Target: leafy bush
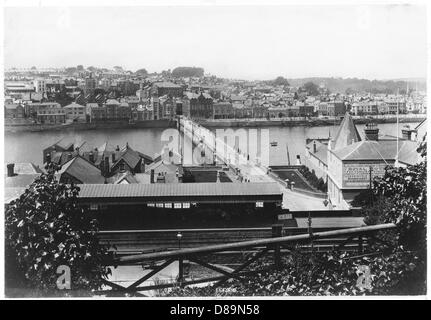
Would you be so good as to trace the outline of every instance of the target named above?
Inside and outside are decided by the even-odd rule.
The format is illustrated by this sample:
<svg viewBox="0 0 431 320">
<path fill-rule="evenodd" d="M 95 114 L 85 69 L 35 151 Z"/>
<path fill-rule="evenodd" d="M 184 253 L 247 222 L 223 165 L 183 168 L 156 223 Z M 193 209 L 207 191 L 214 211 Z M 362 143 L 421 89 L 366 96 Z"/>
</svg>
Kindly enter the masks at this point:
<svg viewBox="0 0 431 320">
<path fill-rule="evenodd" d="M 57 290 L 56 282 L 59 276 L 56 272 L 58 266 L 65 265 L 69 267 L 71 272 L 71 289 L 91 294 L 91 290 L 99 289 L 102 284 L 102 279 L 110 273 L 110 269 L 104 266 L 103 260 L 107 254 L 107 247 L 100 244 L 97 235 L 97 221 L 87 212 L 78 206 L 77 199 L 79 188 L 75 186 L 60 184 L 52 173 L 40 175 L 19 198 L 6 205 L 5 215 L 6 245 L 6 285 L 10 288 L 19 288 L 29 291 L 33 290 L 39 292 L 43 295 L 58 295 L 64 293 Z"/>
<path fill-rule="evenodd" d="M 299 171 L 310 184 L 315 188 L 323 192 L 327 192 L 327 184 L 322 178 L 318 178 L 316 175 L 314 170 L 310 171 L 308 167 L 304 166 L 302 166 L 299 170 Z"/>
</svg>

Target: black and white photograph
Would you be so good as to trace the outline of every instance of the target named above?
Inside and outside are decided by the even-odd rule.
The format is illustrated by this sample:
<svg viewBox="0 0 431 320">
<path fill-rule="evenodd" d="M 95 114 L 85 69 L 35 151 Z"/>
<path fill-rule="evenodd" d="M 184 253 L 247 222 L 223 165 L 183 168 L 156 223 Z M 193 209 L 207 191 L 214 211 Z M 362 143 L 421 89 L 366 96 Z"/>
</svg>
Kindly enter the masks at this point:
<svg viewBox="0 0 431 320">
<path fill-rule="evenodd" d="M 0 94 L 5 116 L 1 117 L 3 171 L 1 228 L 1 297 L 8 300 L 27 299 L 93 299 L 149 300 L 204 299 L 227 303 L 232 299 L 242 299 L 242 303 L 219 305 L 207 310 L 172 302 L 166 315 L 191 317 L 248 315 L 262 316 L 263 306 L 243 299 L 367 299 L 392 298 L 427 299 L 427 113 L 427 81 L 429 74 L 429 49 L 428 6 L 425 1 L 358 3 L 354 1 L 324 3 L 309 2 L 215 1 L 35 1 L 4 1 L 2 9 L 1 77 Z"/>
</svg>

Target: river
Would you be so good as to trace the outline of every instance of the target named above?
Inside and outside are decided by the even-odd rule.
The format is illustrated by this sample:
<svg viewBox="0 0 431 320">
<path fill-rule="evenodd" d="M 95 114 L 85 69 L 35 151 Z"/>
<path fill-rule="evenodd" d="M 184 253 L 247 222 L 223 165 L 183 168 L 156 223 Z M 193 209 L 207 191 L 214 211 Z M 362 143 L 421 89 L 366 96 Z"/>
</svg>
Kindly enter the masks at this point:
<svg viewBox="0 0 431 320">
<path fill-rule="evenodd" d="M 139 128 L 133 129 L 92 130 L 72 131 L 61 132 L 57 131 L 33 132 L 5 133 L 5 157 L 4 161 L 7 163 L 32 162 L 37 165 L 41 165 L 42 159 L 42 150 L 56 142 L 62 138 L 66 141 L 74 141 L 79 142 L 86 141 L 89 146 L 96 147 L 107 141 L 110 146 L 114 147 L 117 145 L 123 146 L 127 142 L 134 149 L 152 156 L 160 151 L 162 147 L 161 137 L 164 129 L 160 128 Z M 269 148 L 270 152 L 270 165 L 284 165 L 288 164 L 287 157 L 287 150 L 288 148 L 291 163 L 294 164 L 295 160 L 297 154 L 304 155 L 305 138 L 327 138 L 329 133 L 334 137 L 339 126 L 321 126 L 313 127 L 299 126 L 297 127 L 268 127 L 269 133 L 269 141 L 277 141 L 277 146 Z M 384 124 L 379 124 L 380 133 L 391 135 L 396 135 L 397 131 L 397 125 L 393 123 L 388 123 Z M 357 125 L 358 130 L 362 136 L 364 125 Z M 399 133 L 401 136 L 401 129 L 406 123 L 399 124 Z M 418 123 L 409 123 L 411 127 L 415 127 Z"/>
</svg>

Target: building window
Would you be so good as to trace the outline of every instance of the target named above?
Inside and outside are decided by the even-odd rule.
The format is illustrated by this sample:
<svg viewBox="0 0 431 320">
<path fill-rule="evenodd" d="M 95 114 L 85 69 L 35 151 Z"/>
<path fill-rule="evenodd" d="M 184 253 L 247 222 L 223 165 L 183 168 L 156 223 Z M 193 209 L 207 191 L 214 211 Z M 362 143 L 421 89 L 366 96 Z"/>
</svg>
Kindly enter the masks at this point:
<svg viewBox="0 0 431 320">
<path fill-rule="evenodd" d="M 98 205 L 96 204 L 90 204 L 90 210 L 94 210 L 92 211 L 97 210 L 98 210 Z"/>
<path fill-rule="evenodd" d="M 182 206 L 184 208 L 190 208 L 190 203 L 183 203 Z"/>
<path fill-rule="evenodd" d="M 155 207 L 155 204 L 153 203 L 149 203 L 148 202 L 147 207 Z"/>
<path fill-rule="evenodd" d="M 172 208 L 172 203 L 165 203 L 164 206 L 166 208 Z"/>
<path fill-rule="evenodd" d="M 174 203 L 174 208 L 177 209 L 181 209 L 182 208 L 181 203 Z"/>
<path fill-rule="evenodd" d="M 164 207 L 163 203 L 156 203 L 156 207 L 159 208 L 163 208 Z"/>
<path fill-rule="evenodd" d="M 264 207 L 264 203 L 262 202 L 256 202 L 256 207 L 259 208 L 263 208 Z"/>
</svg>

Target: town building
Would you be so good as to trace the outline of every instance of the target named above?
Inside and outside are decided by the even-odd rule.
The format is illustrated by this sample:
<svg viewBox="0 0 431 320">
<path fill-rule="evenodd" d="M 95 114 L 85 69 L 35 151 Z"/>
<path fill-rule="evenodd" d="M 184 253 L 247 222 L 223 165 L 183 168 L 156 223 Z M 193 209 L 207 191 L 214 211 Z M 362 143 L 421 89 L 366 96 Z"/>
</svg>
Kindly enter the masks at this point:
<svg viewBox="0 0 431 320">
<path fill-rule="evenodd" d="M 86 106 L 75 103 L 71 103 L 63 108 L 66 114 L 66 118 L 68 121 L 77 122 L 86 122 Z"/>
<path fill-rule="evenodd" d="M 384 135 L 380 135 L 378 127 L 374 124 L 370 123 L 365 127 L 363 139 L 360 135 L 350 115 L 346 113 L 335 138 L 329 140 L 327 150 L 328 199 L 332 207 L 343 208 L 350 208 L 350 203 L 362 190 L 370 188 L 371 180 L 375 177 L 380 177 L 384 175 L 386 165 L 392 166 L 396 165 L 403 166 L 415 164 L 419 161 L 419 156 L 416 151 L 417 147 L 417 143 L 412 141 L 396 137 Z"/>
<path fill-rule="evenodd" d="M 8 119 L 23 119 L 25 116 L 25 112 L 24 108 L 21 104 L 9 103 L 5 103 L 4 108 L 5 106 L 5 118 Z"/>
<path fill-rule="evenodd" d="M 183 94 L 184 90 L 182 86 L 171 82 L 164 81 L 162 82 L 156 82 L 152 84 L 151 89 L 150 91 L 151 95 L 159 97 L 161 96 L 168 95 L 172 97 L 181 97 Z"/>
<path fill-rule="evenodd" d="M 183 107 L 185 110 L 189 110 L 189 114 L 187 115 L 193 119 L 207 119 L 211 118 L 213 114 L 213 110 L 212 106 L 213 104 L 213 100 L 211 96 L 207 93 L 200 92 L 202 93 L 185 92 L 183 99 Z"/>
</svg>

